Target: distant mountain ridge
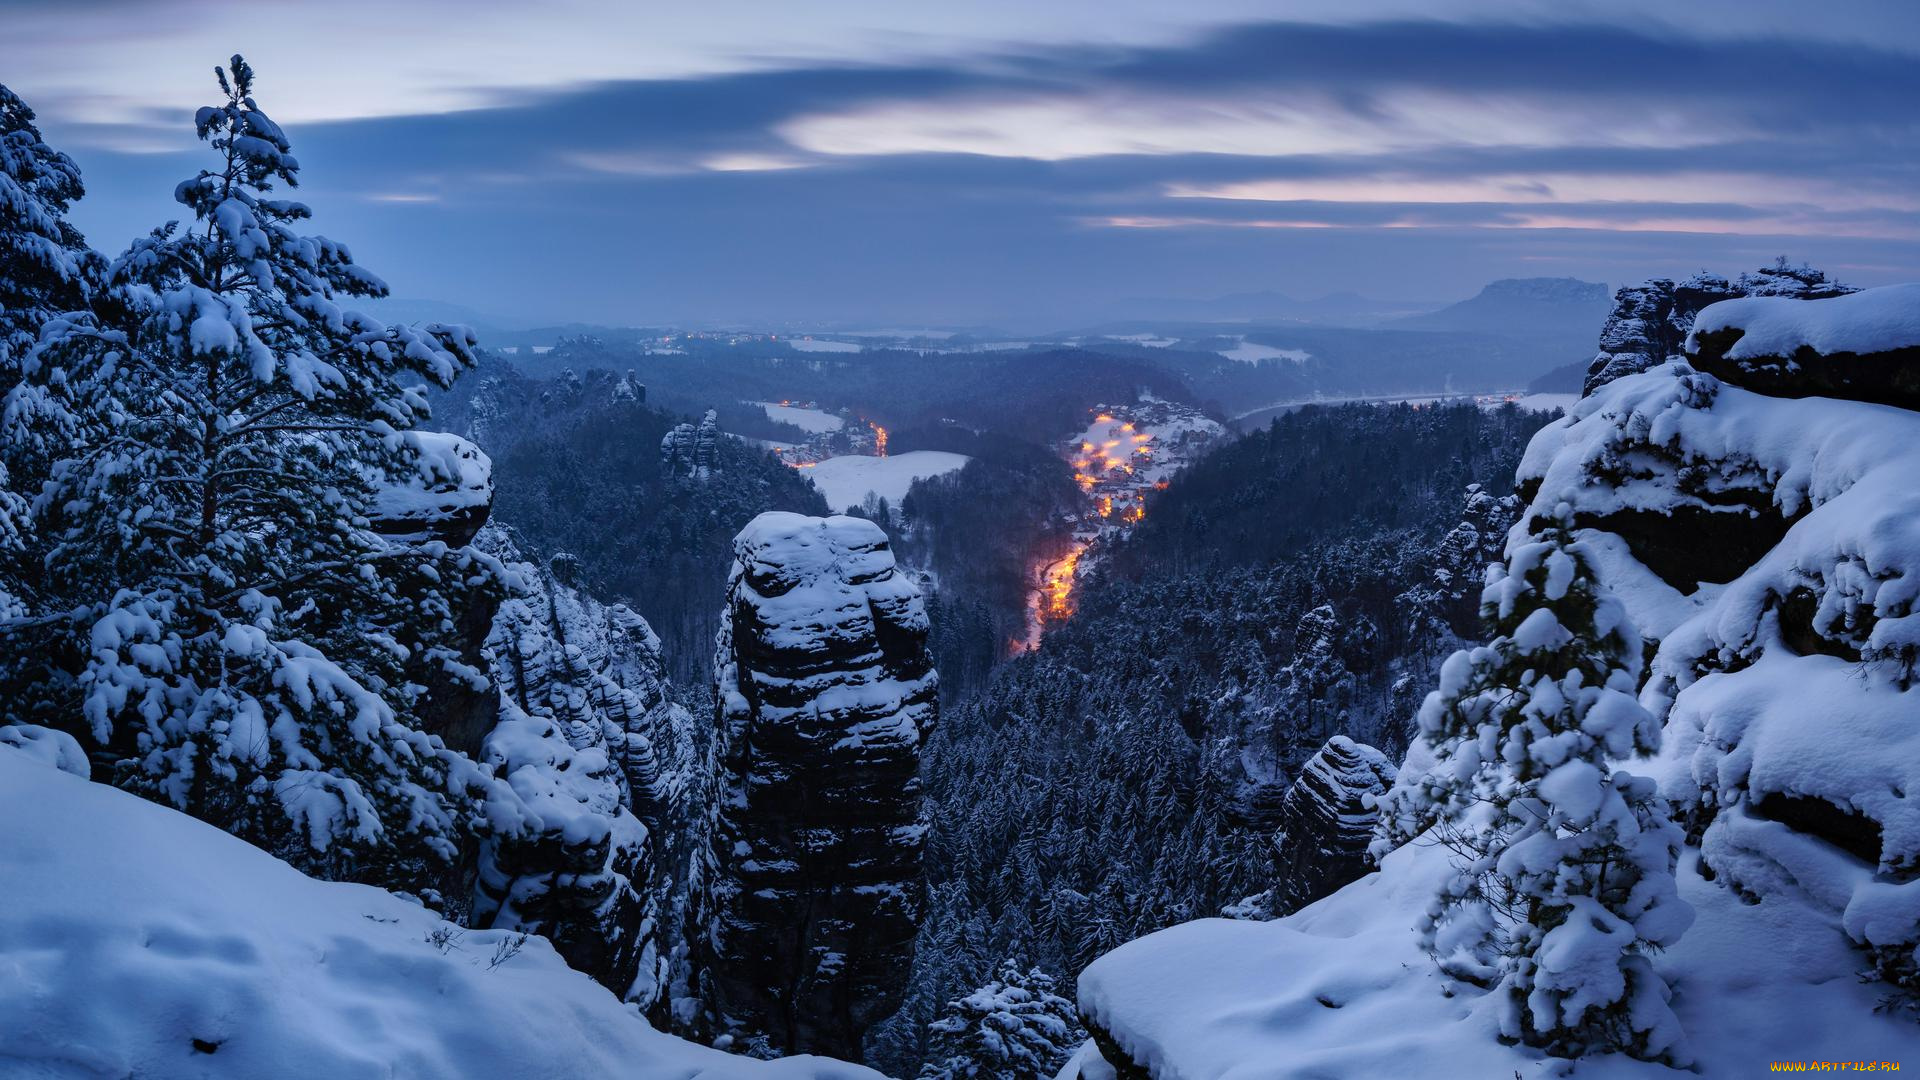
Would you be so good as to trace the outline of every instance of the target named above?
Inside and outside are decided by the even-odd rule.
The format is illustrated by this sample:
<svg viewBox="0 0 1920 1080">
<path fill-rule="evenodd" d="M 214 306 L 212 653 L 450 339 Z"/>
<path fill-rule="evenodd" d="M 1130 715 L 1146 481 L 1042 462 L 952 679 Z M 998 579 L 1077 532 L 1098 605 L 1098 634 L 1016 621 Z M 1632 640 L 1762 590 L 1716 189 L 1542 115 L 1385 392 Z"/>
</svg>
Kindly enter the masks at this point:
<svg viewBox="0 0 1920 1080">
<path fill-rule="evenodd" d="M 1504 279 L 1489 283 L 1476 296 L 1434 311 L 1393 320 L 1389 325 L 1398 328 L 1466 331 L 1529 338 L 1592 340 L 1609 311 L 1611 298 L 1607 285 L 1568 277 Z"/>
<path fill-rule="evenodd" d="M 1112 304 L 1113 318 L 1237 323 L 1275 320 L 1340 326 L 1366 326 L 1422 310 L 1427 305 L 1422 301 L 1381 300 L 1350 292 L 1337 292 L 1312 300 L 1300 299 L 1270 290 L 1259 290 L 1208 298 L 1131 297 Z"/>
</svg>

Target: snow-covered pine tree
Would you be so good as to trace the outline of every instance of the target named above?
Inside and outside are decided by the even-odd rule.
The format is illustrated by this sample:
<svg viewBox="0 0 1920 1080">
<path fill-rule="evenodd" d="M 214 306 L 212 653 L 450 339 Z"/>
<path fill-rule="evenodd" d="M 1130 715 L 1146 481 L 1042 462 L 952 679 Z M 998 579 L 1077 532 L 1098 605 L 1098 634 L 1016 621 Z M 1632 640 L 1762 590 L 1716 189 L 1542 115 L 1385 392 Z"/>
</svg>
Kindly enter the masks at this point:
<svg viewBox="0 0 1920 1080">
<path fill-rule="evenodd" d="M 1344 687 L 1351 677 L 1339 651 L 1341 630 L 1339 618 L 1331 604 L 1322 603 L 1300 616 L 1295 632 L 1293 658 L 1287 669 L 1286 716 L 1275 736 L 1284 742 L 1275 748 L 1286 765 L 1297 765 L 1310 748 L 1338 727 Z"/>
<path fill-rule="evenodd" d="M 38 366 L 31 353 L 43 326 L 58 315 L 84 308 L 105 264 L 64 216 L 84 192 L 79 171 L 70 158 L 43 142 L 32 109 L 8 88 L 0 84 L 0 401 L 4 401 L 4 420 L 0 420 L 0 619 L 18 619 L 34 610 L 43 553 L 35 541 L 29 505 L 45 478 L 50 461 L 63 455 L 74 437 L 72 420 L 37 380 L 29 382 L 28 373 Z M 24 704 L 18 695 L 8 695 L 9 703 Z"/>
<path fill-rule="evenodd" d="M 949 1003 L 943 1016 L 929 1025 L 928 1059 L 920 1074 L 921 1080 L 1041 1080 L 1058 1072 L 1070 1052 L 1086 1038 L 1073 1003 L 1054 992 L 1055 980 L 1037 967 L 1024 970 L 1018 960 L 1004 960 L 994 980 Z"/>
<path fill-rule="evenodd" d="M 0 84 L 0 268 L 0 357 L 7 383 L 0 390 L 10 389 L 44 322 L 52 315 L 84 308 L 104 263 L 64 216 L 84 192 L 80 172 L 70 158 L 46 144 L 34 122 L 35 112 L 6 86 Z"/>
<path fill-rule="evenodd" d="M 196 814 L 314 872 L 424 890 L 456 856 L 495 782 L 419 726 L 416 705 L 429 671 L 482 681 L 451 642 L 460 612 L 501 590 L 498 562 L 441 541 L 397 542 L 368 527 L 380 493 L 439 482 L 445 466 L 412 429 L 429 415 L 421 381 L 445 387 L 475 360 L 466 328 L 387 326 L 341 306 L 342 298 L 383 296 L 387 289 L 338 243 L 297 231 L 309 208 L 269 195 L 276 184 L 294 185 L 299 168 L 283 132 L 253 101 L 253 70 L 238 56 L 218 78 L 225 100 L 197 112 L 196 127 L 218 162 L 175 188 L 193 223 L 158 228 L 113 263 L 100 315 L 50 329 L 36 352 L 65 401 L 92 423 L 87 444 L 54 465 L 40 523 L 52 545 L 47 582 L 75 618 L 48 631 L 83 644 L 77 701 L 117 782 Z"/>
<path fill-rule="evenodd" d="M 1659 726 L 1634 698 L 1641 661 L 1640 641 L 1621 604 L 1596 582 L 1588 549 L 1571 535 L 1570 513 L 1563 508 L 1554 518 L 1534 522 L 1532 540 L 1514 547 L 1506 565 L 1491 570 L 1481 609 L 1495 639 L 1449 657 L 1419 716 L 1421 739 L 1397 787 L 1383 798 L 1379 853 L 1425 832 L 1455 852 L 1455 871 L 1423 915 L 1419 932 L 1444 973 L 1504 993 L 1503 1034 L 1565 1056 L 1617 1050 L 1653 1060 L 1679 1060 L 1682 1034 L 1648 954 L 1677 940 L 1691 922 L 1692 910 L 1677 895 L 1673 869 L 1682 838 L 1652 782 L 1612 769 L 1610 761 L 1658 749 Z"/>
</svg>

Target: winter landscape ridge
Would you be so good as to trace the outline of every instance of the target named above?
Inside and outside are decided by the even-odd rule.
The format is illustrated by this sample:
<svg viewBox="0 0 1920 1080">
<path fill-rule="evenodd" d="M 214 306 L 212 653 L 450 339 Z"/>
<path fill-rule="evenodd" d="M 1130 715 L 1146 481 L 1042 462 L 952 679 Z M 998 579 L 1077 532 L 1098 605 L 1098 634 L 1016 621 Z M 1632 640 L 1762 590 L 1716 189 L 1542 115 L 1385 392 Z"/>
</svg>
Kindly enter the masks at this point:
<svg viewBox="0 0 1920 1080">
<path fill-rule="evenodd" d="M 1912 118 L 1874 103 L 1911 98 L 1920 23 L 1877 2 L 1823 13 L 1755 2 L 1737 23 L 1621 0 L 1574 15 L 1504 2 L 1246 16 L 1226 0 L 1184 6 L 789 10 L 748 0 L 675 16 L 589 0 L 549 13 L 340 2 L 384 33 L 347 40 L 308 11 L 175 0 L 109 10 L 25 0 L 0 18 L 0 1077 L 792 1077 L 945 1080 L 1315 1080 L 1406 1073 L 1495 1079 L 1890 1072 L 1920 1065 L 1920 256 L 1909 234 Z M 177 55 L 235 35 L 249 49 L 187 84 Z M 459 76 L 397 48 L 429 31 Z M 1824 86 L 1818 124 L 1793 87 Z"/>
</svg>

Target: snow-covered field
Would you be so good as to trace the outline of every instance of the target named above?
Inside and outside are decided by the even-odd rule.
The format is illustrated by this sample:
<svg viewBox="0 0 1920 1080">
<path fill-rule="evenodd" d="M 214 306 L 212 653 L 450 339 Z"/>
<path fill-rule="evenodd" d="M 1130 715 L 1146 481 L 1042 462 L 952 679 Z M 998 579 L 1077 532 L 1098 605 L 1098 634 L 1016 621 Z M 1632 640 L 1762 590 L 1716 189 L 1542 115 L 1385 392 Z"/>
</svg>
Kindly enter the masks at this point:
<svg viewBox="0 0 1920 1080">
<path fill-rule="evenodd" d="M 869 491 L 897 505 L 916 479 L 941 475 L 964 467 L 971 458 L 957 453 L 922 450 L 893 455 L 885 458 L 850 455 L 827 458 L 804 470 L 805 474 L 823 494 L 832 510 L 839 511 L 862 505 Z"/>
<path fill-rule="evenodd" d="M 811 352 L 853 353 L 862 351 L 863 346 L 856 343 L 827 340 L 793 338 L 787 340 L 787 344 L 798 351 Z"/>
<path fill-rule="evenodd" d="M 956 331 L 945 330 L 898 328 L 883 328 L 879 329 L 835 331 L 843 337 L 943 340 L 956 336 Z"/>
<path fill-rule="evenodd" d="M 0 1077 L 297 1078 L 301 1077 L 556 1080 L 597 1077 L 879 1080 L 865 1068 L 810 1056 L 765 1063 L 701 1047 L 658 1032 L 604 988 L 566 966 L 544 938 L 532 937 L 508 957 L 515 935 L 502 931 L 463 931 L 414 904 L 372 887 L 312 880 L 253 846 L 175 811 L 57 769 L 56 758 L 84 769 L 76 744 L 59 736 L 26 751 L 0 742 L 0 884 Z"/>
<path fill-rule="evenodd" d="M 1559 410 L 1564 411 L 1571 410 L 1579 400 L 1579 395 L 1570 393 L 1541 393 L 1524 395 L 1515 402 L 1518 408 L 1524 410 L 1548 412 Z"/>
<path fill-rule="evenodd" d="M 771 402 L 756 402 L 772 420 L 791 424 L 809 433 L 821 433 L 840 430 L 845 424 L 844 418 L 819 410 L 783 405 Z"/>
<path fill-rule="evenodd" d="M 1304 350 L 1279 348 L 1255 343 L 1248 343 L 1243 336 L 1238 338 L 1238 344 L 1231 348 L 1219 351 L 1220 355 L 1233 360 L 1254 364 L 1270 360 L 1285 360 L 1297 364 L 1303 363 L 1311 359 L 1311 354 Z"/>
</svg>

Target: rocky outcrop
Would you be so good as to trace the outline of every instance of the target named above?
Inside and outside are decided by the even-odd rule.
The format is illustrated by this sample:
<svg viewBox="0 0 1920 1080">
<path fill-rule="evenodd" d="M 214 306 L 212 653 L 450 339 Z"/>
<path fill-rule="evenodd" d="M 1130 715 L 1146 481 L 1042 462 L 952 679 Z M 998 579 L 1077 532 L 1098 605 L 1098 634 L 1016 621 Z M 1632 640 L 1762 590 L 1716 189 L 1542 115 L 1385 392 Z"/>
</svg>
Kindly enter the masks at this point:
<svg viewBox="0 0 1920 1080">
<path fill-rule="evenodd" d="M 437 432 L 412 432 L 406 437 L 418 442 L 417 475 L 400 484 L 383 484 L 375 496 L 371 526 L 377 532 L 397 542 L 410 543 L 440 541 L 457 548 L 470 542 L 487 521 L 493 501 L 492 462 L 475 444 L 452 434 Z"/>
<path fill-rule="evenodd" d="M 630 368 L 614 386 L 611 399 L 617 403 L 644 404 L 647 399 L 647 388 L 644 382 L 639 380 L 634 369 Z"/>
<path fill-rule="evenodd" d="M 405 435 L 417 448 L 414 474 L 396 483 L 390 477 L 378 479 L 369 526 L 390 543 L 401 546 L 439 543 L 458 548 L 472 543 L 489 518 L 493 500 L 492 467 L 489 457 L 470 441 L 451 434 L 425 431 Z M 408 679 L 421 687 L 418 709 L 424 730 L 439 736 L 448 747 L 477 757 L 482 741 L 498 717 L 494 693 L 481 673 L 485 670 L 482 649 L 502 595 L 497 581 L 485 587 L 457 590 L 457 600 L 444 615 L 453 628 L 449 656 L 415 654 Z M 396 571 L 404 587 L 422 595 L 445 590 L 445 581 L 408 578 L 413 571 L 403 562 Z"/>
<path fill-rule="evenodd" d="M 486 737 L 482 755 L 528 807 L 521 828 L 491 834 L 482 850 L 474 914 L 476 925 L 542 934 L 575 967 L 647 1010 L 664 1003 L 667 949 L 660 937 L 684 877 L 690 782 L 695 772 L 691 716 L 667 699 L 657 640 L 644 620 L 623 605 L 606 606 L 574 589 L 571 556 L 555 556 L 544 569 L 527 562 L 508 532 L 489 528 L 477 545 L 502 560 L 513 574 L 514 594 L 500 608 L 487 638 L 486 657 L 498 696 L 498 721 Z"/>
<path fill-rule="evenodd" d="M 1912 314 L 1920 308 L 1920 284 L 1868 290 L 1804 305 L 1788 299 L 1756 297 L 1715 306 L 1711 317 L 1697 323 L 1686 344 L 1688 362 L 1695 368 L 1752 391 L 1783 397 L 1834 397 L 1911 409 L 1920 408 L 1920 319 Z"/>
<path fill-rule="evenodd" d="M 1500 560 L 1507 533 L 1518 517 L 1520 502 L 1516 496 L 1495 496 L 1478 484 L 1469 484 L 1461 521 L 1443 537 L 1436 553 L 1433 585 L 1442 602 L 1442 613 L 1455 634 L 1469 640 L 1482 632 L 1477 602 L 1489 564 Z"/>
<path fill-rule="evenodd" d="M 662 465 L 668 474 L 675 477 L 704 482 L 718 467 L 718 442 L 720 435 L 716 410 L 708 410 L 698 424 L 684 423 L 677 425 L 663 437 L 661 445 Z"/>
<path fill-rule="evenodd" d="M 1602 328 L 1598 352 L 1589 366 L 1582 392 L 1586 396 L 1612 380 L 1651 369 L 1681 355 L 1697 314 L 1710 305 L 1738 297 L 1759 296 L 1817 300 L 1853 292 L 1852 288 L 1828 280 L 1821 271 L 1781 261 L 1733 280 L 1703 272 L 1682 280 L 1654 279 L 1618 290 L 1613 311 Z"/>
<path fill-rule="evenodd" d="M 1392 784 L 1397 770 L 1378 750 L 1336 734 L 1308 761 L 1281 806 L 1275 845 L 1275 877 L 1272 891 L 1274 915 L 1286 915 L 1330 894 L 1369 871 L 1366 851 L 1373 835 L 1378 813 L 1368 805 L 1367 796 L 1384 793 Z"/>
<path fill-rule="evenodd" d="M 1568 503 L 1608 557 L 1607 573 L 1645 636 L 1660 641 L 1642 697 L 1666 722 L 1661 783 L 1700 845 L 1702 864 L 1744 896 L 1765 899 L 1814 895 L 1904 994 L 1920 991 L 1910 966 L 1886 966 L 1920 942 L 1920 751 L 1915 675 L 1920 669 L 1920 618 L 1913 605 L 1920 576 L 1920 501 L 1911 479 L 1920 473 L 1920 383 L 1913 382 L 1920 345 L 1920 286 L 1907 284 L 1809 300 L 1789 296 L 1734 298 L 1698 313 L 1685 359 L 1612 384 L 1536 436 L 1521 469 L 1537 512 Z M 1674 566 L 1719 587 L 1694 591 L 1674 580 Z M 1643 575 L 1649 570 L 1676 587 L 1677 598 Z"/>
<path fill-rule="evenodd" d="M 864 1031 L 899 1006 L 922 907 L 919 757 L 922 740 L 937 720 L 937 680 L 926 645 L 928 625 L 918 588 L 897 568 L 884 532 L 866 520 L 766 512 L 739 533 L 715 659 L 719 768 L 715 814 L 694 945 L 702 992 L 714 1032 L 745 1052 L 859 1057 Z"/>
</svg>

